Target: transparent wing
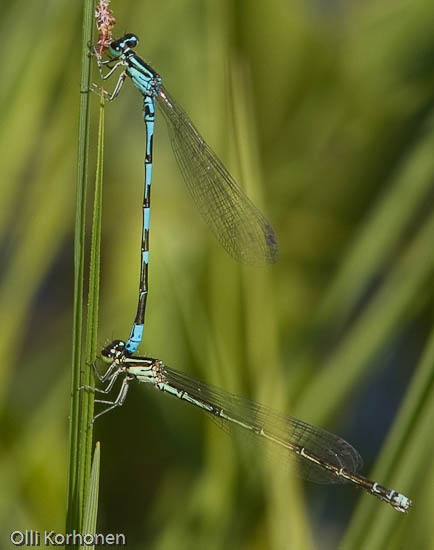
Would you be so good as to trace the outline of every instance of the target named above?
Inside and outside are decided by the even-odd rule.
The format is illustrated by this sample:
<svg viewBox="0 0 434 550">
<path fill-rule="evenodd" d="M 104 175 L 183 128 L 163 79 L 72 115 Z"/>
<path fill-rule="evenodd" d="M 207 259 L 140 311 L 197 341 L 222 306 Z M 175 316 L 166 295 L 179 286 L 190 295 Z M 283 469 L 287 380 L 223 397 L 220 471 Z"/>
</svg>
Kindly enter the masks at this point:
<svg viewBox="0 0 434 550">
<path fill-rule="evenodd" d="M 261 213 L 240 188 L 209 146 L 204 141 L 186 113 L 170 96 L 162 86 L 157 96 L 157 100 L 168 126 L 173 150 L 180 169 L 192 197 L 203 217 L 225 250 L 239 262 L 252 265 L 260 265 L 276 262 L 278 255 L 278 248 L 276 236 L 271 226 Z"/>
<path fill-rule="evenodd" d="M 321 460 L 329 463 L 339 468 L 344 468 L 351 473 L 356 473 L 363 467 L 363 461 L 357 450 L 344 440 L 336 435 L 293 418 L 281 414 L 269 408 L 249 400 L 238 397 L 213 386 L 208 385 L 179 372 L 163 366 L 161 372 L 166 382 L 174 387 L 181 389 L 192 397 L 218 407 L 238 422 L 234 422 L 211 414 L 213 419 L 227 432 L 240 431 L 249 434 L 259 441 L 264 439 L 259 431 L 263 430 L 279 441 L 305 448 Z M 344 479 L 335 475 L 318 465 L 289 450 L 278 443 L 271 444 L 290 466 L 295 466 L 295 473 L 302 478 L 319 483 L 345 483 Z M 246 425 L 254 427 L 253 431 L 245 428 Z"/>
</svg>

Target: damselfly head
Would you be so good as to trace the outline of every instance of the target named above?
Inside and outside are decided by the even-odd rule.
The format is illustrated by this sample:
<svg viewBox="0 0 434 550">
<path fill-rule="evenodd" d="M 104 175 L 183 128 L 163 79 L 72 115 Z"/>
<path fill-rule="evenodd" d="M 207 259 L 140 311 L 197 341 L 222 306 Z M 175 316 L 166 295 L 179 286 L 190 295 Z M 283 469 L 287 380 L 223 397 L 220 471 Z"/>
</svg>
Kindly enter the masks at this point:
<svg viewBox="0 0 434 550">
<path fill-rule="evenodd" d="M 109 51 L 111 55 L 115 57 L 119 57 L 130 49 L 135 48 L 139 41 L 137 36 L 133 34 L 129 33 L 117 40 L 112 42 L 109 47 Z"/>
<path fill-rule="evenodd" d="M 106 362 L 111 362 L 116 359 L 124 355 L 125 346 L 125 342 L 121 340 L 113 340 L 108 346 L 104 347 L 101 351 L 101 355 L 102 359 Z"/>
</svg>

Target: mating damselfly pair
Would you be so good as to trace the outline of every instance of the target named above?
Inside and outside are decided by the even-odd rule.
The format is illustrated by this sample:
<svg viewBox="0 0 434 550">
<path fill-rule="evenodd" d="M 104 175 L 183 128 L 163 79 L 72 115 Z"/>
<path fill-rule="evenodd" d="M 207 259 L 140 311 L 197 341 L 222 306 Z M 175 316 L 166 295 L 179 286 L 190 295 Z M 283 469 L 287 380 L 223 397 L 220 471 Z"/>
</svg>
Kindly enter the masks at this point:
<svg viewBox="0 0 434 550">
<path fill-rule="evenodd" d="M 266 407 L 233 395 L 169 368 L 158 359 L 133 356 L 142 338 L 148 285 L 150 193 L 153 160 L 152 155 L 156 100 L 168 125 L 174 154 L 191 195 L 206 221 L 226 250 L 240 262 L 256 265 L 273 262 L 277 259 L 278 249 L 274 231 L 261 213 L 239 187 L 218 158 L 205 142 L 189 118 L 163 87 L 161 77 L 133 51 L 139 40 L 134 34 L 128 34 L 111 43 L 109 49 L 110 59 L 99 62 L 100 71 L 105 65 L 110 70 L 103 76 L 104 80 L 121 69 L 113 94 L 103 93 L 110 100 L 116 99 L 127 75 L 142 94 L 144 103 L 143 112 L 146 129 L 145 164 L 145 190 L 144 194 L 141 257 L 141 269 L 137 312 L 128 341 L 116 340 L 102 350 L 102 357 L 109 365 L 104 375 L 97 377 L 108 386 L 95 391 L 106 394 L 112 390 L 117 380 L 122 377 L 120 392 L 115 400 L 95 400 L 107 406 L 95 419 L 124 403 L 130 382 L 134 380 L 151 384 L 155 388 L 192 404 L 213 417 L 224 428 L 246 432 L 285 451 L 289 460 L 297 463 L 299 476 L 319 483 L 339 483 L 350 482 L 391 505 L 396 510 L 406 513 L 412 501 L 402 494 L 369 480 L 357 473 L 363 464 L 358 452 L 348 443 L 336 435 L 298 420 L 283 415 Z"/>
</svg>

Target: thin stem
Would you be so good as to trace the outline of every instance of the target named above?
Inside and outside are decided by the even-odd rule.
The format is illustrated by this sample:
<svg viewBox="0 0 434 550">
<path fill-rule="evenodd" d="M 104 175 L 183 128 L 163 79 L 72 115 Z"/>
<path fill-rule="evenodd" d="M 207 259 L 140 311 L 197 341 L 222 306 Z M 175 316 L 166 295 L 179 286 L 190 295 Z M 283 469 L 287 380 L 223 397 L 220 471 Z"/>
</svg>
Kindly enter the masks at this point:
<svg viewBox="0 0 434 550">
<path fill-rule="evenodd" d="M 79 476 L 81 451 L 90 447 L 86 440 L 91 438 L 89 431 L 80 429 L 80 421 L 82 400 L 87 403 L 90 398 L 77 390 L 80 384 L 82 349 L 83 315 L 84 258 L 85 244 L 85 222 L 88 168 L 89 136 L 89 95 L 87 91 L 90 85 L 91 65 L 91 60 L 88 54 L 88 45 L 91 41 L 92 37 L 94 4 L 94 0 L 84 0 L 83 7 L 82 55 L 80 91 L 79 126 L 78 147 L 75 233 L 74 256 L 74 296 L 73 319 L 72 360 L 69 461 L 66 531 L 71 532 L 74 528 L 79 530 L 83 520 L 84 481 L 87 476 Z"/>
</svg>

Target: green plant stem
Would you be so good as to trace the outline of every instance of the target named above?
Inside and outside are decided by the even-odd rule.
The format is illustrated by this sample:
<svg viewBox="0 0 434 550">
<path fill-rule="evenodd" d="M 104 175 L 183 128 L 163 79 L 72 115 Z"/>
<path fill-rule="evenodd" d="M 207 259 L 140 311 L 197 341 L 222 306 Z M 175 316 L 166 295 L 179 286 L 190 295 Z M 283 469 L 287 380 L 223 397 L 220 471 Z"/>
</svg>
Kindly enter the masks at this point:
<svg viewBox="0 0 434 550">
<path fill-rule="evenodd" d="M 96 533 L 97 518 L 99 491 L 100 459 L 100 443 L 96 442 L 90 478 L 89 488 L 86 494 L 87 494 L 85 506 L 85 512 L 83 526 L 83 533 L 88 534 L 92 534 Z M 95 546 L 90 547 L 86 545 L 80 545 L 80 550 L 91 548 Z"/>
<path fill-rule="evenodd" d="M 79 477 L 79 460 L 80 448 L 87 448 L 89 444 L 83 444 L 83 432 L 80 428 L 81 399 L 90 399 L 83 396 L 84 392 L 79 392 L 82 350 L 83 298 L 86 206 L 88 167 L 89 129 L 89 90 L 91 69 L 91 60 L 88 54 L 88 46 L 92 38 L 94 0 L 84 0 L 83 9 L 82 45 L 79 119 L 78 160 L 74 256 L 74 296 L 73 319 L 72 363 L 69 460 L 66 532 L 71 532 L 74 528 L 79 530 L 82 524 L 83 518 L 84 476 Z M 91 438 L 91 434 L 86 430 L 87 437 Z"/>
</svg>

